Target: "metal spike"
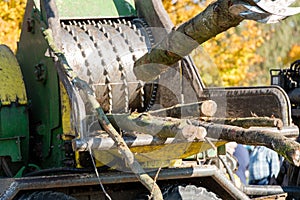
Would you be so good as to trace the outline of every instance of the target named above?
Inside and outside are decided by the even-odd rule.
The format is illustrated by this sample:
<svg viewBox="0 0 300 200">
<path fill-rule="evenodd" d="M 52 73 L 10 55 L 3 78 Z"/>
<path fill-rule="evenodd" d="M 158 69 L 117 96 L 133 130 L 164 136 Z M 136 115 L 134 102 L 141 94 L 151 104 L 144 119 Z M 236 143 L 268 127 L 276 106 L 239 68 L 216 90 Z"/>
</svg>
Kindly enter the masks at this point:
<svg viewBox="0 0 300 200">
<path fill-rule="evenodd" d="M 90 77 L 88 83 L 90 85 L 94 84 L 93 83 L 93 81 Z"/>
<path fill-rule="evenodd" d="M 90 35 L 91 40 L 94 42 L 94 46 L 96 47 L 97 50 L 98 43 L 97 45 L 96 39 L 94 35 Z M 90 34 L 91 34 L 91 33 L 90 32 Z"/>
<path fill-rule="evenodd" d="M 88 30 L 85 24 L 84 23 L 83 27 L 82 27 L 85 32 L 89 31 Z"/>
<path fill-rule="evenodd" d="M 92 75 L 91 71 L 88 69 L 87 70 L 87 76 L 88 76 Z"/>
<path fill-rule="evenodd" d="M 71 32 L 71 30 L 70 26 L 66 26 L 66 30 L 69 32 Z"/>
<path fill-rule="evenodd" d="M 120 56 L 118 55 L 116 55 L 116 61 L 120 62 L 121 60 Z M 121 64 L 120 63 L 120 65 L 121 65 Z"/>
<path fill-rule="evenodd" d="M 74 31 L 71 32 L 74 34 L 74 37 L 73 37 L 76 42 L 78 43 L 78 47 L 82 48 L 81 47 L 81 44 L 78 42 L 80 42 L 78 37 L 75 35 Z"/>
<path fill-rule="evenodd" d="M 139 79 L 138 83 L 136 91 L 137 91 L 143 88 L 144 86 L 144 82 L 143 82 L 140 80 Z"/>
<path fill-rule="evenodd" d="M 106 28 L 102 26 L 100 30 L 105 34 L 107 33 L 106 29 L 104 29 Z"/>
<path fill-rule="evenodd" d="M 141 93 L 140 98 L 140 104 L 143 109 L 145 107 L 144 102 L 145 101 L 144 98 L 144 94 Z"/>
<path fill-rule="evenodd" d="M 133 24 L 132 27 L 134 31 L 137 31 L 137 28 L 135 24 Z"/>
<path fill-rule="evenodd" d="M 106 98 L 104 99 L 108 98 L 108 95 L 109 91 L 110 90 L 106 89 L 103 94 L 103 98 Z"/>
<path fill-rule="evenodd" d="M 138 36 L 142 37 L 142 34 L 140 29 L 138 29 L 137 32 Z"/>
<path fill-rule="evenodd" d="M 87 32 L 87 33 L 92 39 L 93 41 L 93 37 L 90 30 L 89 29 L 85 31 Z"/>
<path fill-rule="evenodd" d="M 118 27 L 116 30 L 120 33 L 123 33 L 122 27 Z"/>
<path fill-rule="evenodd" d="M 150 42 L 153 43 L 155 42 L 154 38 L 149 38 Z"/>
<path fill-rule="evenodd" d="M 119 65 L 119 69 L 120 71 L 124 70 L 124 68 L 120 63 Z"/>
<path fill-rule="evenodd" d="M 127 76 L 126 75 L 124 71 L 122 71 L 121 74 L 121 80 L 125 80 Z M 127 86 L 127 81 L 126 84 Z"/>
<path fill-rule="evenodd" d="M 129 50 L 132 54 L 134 51 L 134 49 L 130 46 L 129 45 Z M 134 55 L 133 56 L 133 60 L 136 61 L 136 59 Z"/>
<path fill-rule="evenodd" d="M 117 53 L 117 49 L 115 45 L 113 45 L 112 48 L 115 53 Z M 110 39 L 110 41 L 111 41 L 111 40 Z"/>
<path fill-rule="evenodd" d="M 110 39 L 110 34 L 107 32 L 105 32 L 104 35 L 106 37 L 109 39 Z"/>
<path fill-rule="evenodd" d="M 132 60 L 135 62 L 137 60 L 136 55 L 133 54 L 132 56 Z"/>
<path fill-rule="evenodd" d="M 131 21 L 126 21 L 128 22 L 128 26 L 131 28 L 132 28 L 132 24 Z"/>
<path fill-rule="evenodd" d="M 112 89 L 112 88 L 111 84 L 107 84 L 107 87 L 110 92 Z M 109 94 L 109 97 L 112 97 L 111 91 Z"/>
<path fill-rule="evenodd" d="M 113 22 L 112 26 L 113 24 L 113 27 L 117 29 L 118 27 L 117 23 Z"/>
<path fill-rule="evenodd" d="M 142 36 L 141 35 L 140 40 L 141 42 L 145 42 L 145 38 Z"/>
<path fill-rule="evenodd" d="M 105 79 L 105 84 L 107 84 L 111 82 L 110 78 L 108 77 L 110 76 L 106 76 Z"/>
<path fill-rule="evenodd" d="M 70 33 L 75 39 L 75 33 L 73 29 L 71 29 L 70 32 Z"/>
<path fill-rule="evenodd" d="M 113 104 L 112 99 L 109 99 L 109 113 L 112 113 L 113 108 L 112 105 Z"/>
<path fill-rule="evenodd" d="M 99 21 L 96 25 L 96 27 L 100 30 L 102 30 L 102 25 Z"/>
</svg>

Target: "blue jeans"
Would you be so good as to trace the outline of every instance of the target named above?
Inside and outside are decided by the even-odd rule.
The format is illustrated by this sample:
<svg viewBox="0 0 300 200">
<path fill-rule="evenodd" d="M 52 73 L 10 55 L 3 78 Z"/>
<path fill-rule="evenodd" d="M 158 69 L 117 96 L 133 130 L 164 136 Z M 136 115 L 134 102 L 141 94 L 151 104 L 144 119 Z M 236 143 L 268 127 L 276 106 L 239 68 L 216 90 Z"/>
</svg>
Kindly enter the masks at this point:
<svg viewBox="0 0 300 200">
<path fill-rule="evenodd" d="M 269 181 L 269 177 L 265 177 L 265 178 L 258 180 L 251 180 L 249 181 L 249 185 L 268 185 Z"/>
</svg>

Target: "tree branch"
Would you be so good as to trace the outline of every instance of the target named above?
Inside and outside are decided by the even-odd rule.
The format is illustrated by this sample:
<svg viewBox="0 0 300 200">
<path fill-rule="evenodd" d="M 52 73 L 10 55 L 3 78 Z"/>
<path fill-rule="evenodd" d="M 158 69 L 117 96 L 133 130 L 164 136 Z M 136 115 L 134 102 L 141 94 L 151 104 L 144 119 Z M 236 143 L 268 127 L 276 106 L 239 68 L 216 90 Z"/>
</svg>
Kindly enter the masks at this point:
<svg viewBox="0 0 300 200">
<path fill-rule="evenodd" d="M 201 121 L 210 122 L 211 122 L 219 124 L 224 124 L 228 125 L 237 126 L 245 128 L 249 128 L 254 126 L 267 127 L 277 127 L 278 130 L 281 130 L 283 127 L 283 121 L 277 118 L 263 117 L 257 117 L 237 118 L 225 118 L 205 117 L 201 117 L 199 118 Z"/>
<path fill-rule="evenodd" d="M 162 73 L 168 69 L 168 67 L 174 64 L 188 54 L 199 45 L 220 33 L 221 33 L 232 27 L 237 26 L 243 19 L 241 16 L 232 14 L 229 10 L 230 6 L 234 3 L 230 0 L 219 0 L 214 3 L 210 4 L 206 9 L 195 17 L 176 28 L 168 34 L 166 38 L 159 43 L 152 49 L 150 53 L 146 54 L 135 62 L 134 72 L 138 80 L 149 81 L 153 80 Z"/>
<path fill-rule="evenodd" d="M 134 131 L 152 135 L 161 138 L 175 137 L 175 138 L 189 141 L 198 140 L 196 139 L 202 140 L 206 137 L 229 141 L 235 141 L 240 144 L 257 145 L 262 145 L 274 150 L 279 154 L 285 157 L 288 161 L 297 166 L 300 166 L 300 144 L 293 140 L 282 135 L 278 129 L 272 130 L 274 131 L 263 129 L 247 129 L 240 127 L 206 122 L 193 119 L 180 119 L 168 117 L 163 118 L 150 115 L 149 113 L 132 113 L 131 115 L 123 114 L 116 114 L 108 115 L 108 117 L 113 124 L 119 128 L 128 131 Z M 266 124 L 261 118 L 261 126 Z M 259 126 L 258 121 L 254 124 Z M 271 126 L 274 127 L 273 123 Z M 274 122 L 273 120 L 268 120 Z"/>
</svg>

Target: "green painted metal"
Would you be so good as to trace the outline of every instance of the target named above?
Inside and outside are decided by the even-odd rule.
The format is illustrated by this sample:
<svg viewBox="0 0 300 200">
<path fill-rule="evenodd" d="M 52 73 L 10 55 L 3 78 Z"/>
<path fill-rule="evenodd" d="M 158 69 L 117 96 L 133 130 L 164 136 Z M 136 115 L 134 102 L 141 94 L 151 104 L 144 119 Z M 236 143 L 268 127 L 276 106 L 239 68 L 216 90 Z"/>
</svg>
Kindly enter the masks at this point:
<svg viewBox="0 0 300 200">
<path fill-rule="evenodd" d="M 15 104 L 11 104 L 10 106 L 2 106 L 0 110 L 0 147 L 1 145 L 0 152 L 0 156 L 6 156 L 10 157 L 12 162 L 21 161 L 26 161 L 28 158 L 27 149 L 29 145 L 29 137 L 27 109 L 25 106 L 19 106 Z"/>
<path fill-rule="evenodd" d="M 39 165 L 43 168 L 56 167 L 62 166 L 62 162 L 64 158 L 64 152 L 62 151 L 63 141 L 59 138 L 62 133 L 60 106 L 60 94 L 59 81 L 53 59 L 48 56 L 47 55 L 48 46 L 41 31 L 42 28 L 46 28 L 45 22 L 47 18 L 45 13 L 43 10 L 43 2 L 41 1 L 41 5 L 35 5 L 35 1 L 29 0 L 27 4 L 27 7 L 24 18 L 28 20 L 34 25 L 29 32 L 27 21 L 24 22 L 18 47 L 17 56 L 22 72 L 27 90 L 27 94 L 28 98 L 31 102 L 29 109 L 29 123 L 31 138 L 31 144 L 28 150 L 30 153 L 29 162 Z"/>
<path fill-rule="evenodd" d="M 59 19 L 91 19 L 104 18 L 127 17 L 136 16 L 136 10 L 134 0 L 75 0 L 77 1 L 71 0 L 57 0 L 56 2 L 59 14 Z"/>
<path fill-rule="evenodd" d="M 21 70 L 16 58 L 13 53 L 8 47 L 4 45 L 0 45 L 0 69 L 1 67 L 0 76 L 0 145 L 0 157 L 9 157 L 12 162 L 22 161 L 26 161 L 28 157 L 27 149 L 29 144 L 29 136 L 27 104 L 27 100 L 25 86 L 22 78 Z"/>
</svg>

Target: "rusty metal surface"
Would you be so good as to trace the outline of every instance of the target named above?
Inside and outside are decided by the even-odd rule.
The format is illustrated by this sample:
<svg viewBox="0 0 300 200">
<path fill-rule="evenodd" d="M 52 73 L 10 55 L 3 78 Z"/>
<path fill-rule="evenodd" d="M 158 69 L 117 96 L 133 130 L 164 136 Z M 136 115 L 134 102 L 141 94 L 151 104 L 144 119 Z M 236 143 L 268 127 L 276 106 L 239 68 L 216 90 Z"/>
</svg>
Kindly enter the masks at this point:
<svg viewBox="0 0 300 200">
<path fill-rule="evenodd" d="M 287 196 L 287 195 L 286 193 L 282 193 L 284 194 L 273 195 L 262 197 L 256 198 L 252 198 L 252 200 L 286 200 Z"/>
<path fill-rule="evenodd" d="M 244 186 L 242 189 L 242 191 L 248 195 L 255 196 L 266 196 L 279 194 L 286 193 L 290 193 L 297 196 L 299 199 L 300 195 L 300 187 L 294 186 L 288 186 L 270 185 L 247 185 L 249 186 Z"/>
<path fill-rule="evenodd" d="M 300 187 L 282 187 L 277 185 L 261 186 L 245 186 L 240 190 L 226 177 L 224 173 L 214 166 L 195 166 L 197 167 L 185 168 L 181 168 L 165 169 L 160 172 L 158 180 L 170 180 L 203 177 L 210 177 L 214 180 L 230 194 L 233 199 L 238 199 L 245 200 L 250 198 L 246 195 L 253 196 L 277 196 L 286 193 L 300 194 Z M 0 185 L 0 200 L 11 200 L 19 191 L 26 190 L 30 190 L 63 188 L 79 186 L 99 185 L 99 181 L 95 175 L 96 174 L 83 173 L 85 174 L 58 175 L 52 176 L 45 176 L 31 177 L 12 179 L 2 179 Z M 101 180 L 103 184 L 138 182 L 137 178 L 133 173 L 117 172 L 110 172 L 106 173 L 101 173 Z M 149 174 L 154 177 L 157 171 L 150 171 Z"/>
<path fill-rule="evenodd" d="M 5 184 L 2 189 L 5 193 L 1 194 L 0 199 L 3 200 L 8 200 L 12 199 L 19 191 L 24 190 L 33 190 L 44 189 L 44 190 L 56 188 L 62 188 L 78 186 L 82 186 L 95 185 L 99 184 L 99 181 L 95 174 L 74 174 L 70 175 L 43 176 L 36 177 L 16 178 L 12 183 L 12 179 L 3 180 Z M 222 185 L 229 194 L 232 195 L 233 199 L 242 199 L 244 200 L 249 199 L 246 195 L 234 186 L 228 179 L 217 167 L 213 166 L 196 166 L 198 167 L 185 168 L 181 168 L 165 169 L 161 171 L 159 175 L 158 180 L 182 179 L 190 178 L 203 177 L 211 177 L 217 182 Z M 117 172 L 110 172 L 106 173 L 101 173 L 101 180 L 103 184 L 135 182 L 139 181 L 133 173 Z M 150 176 L 154 177 L 157 171 L 150 171 L 149 174 Z"/>
<path fill-rule="evenodd" d="M 291 113 L 290 106 L 291 108 L 290 102 L 287 95 L 280 87 L 274 86 L 270 86 L 266 87 L 239 87 L 217 88 L 209 88 L 204 90 L 202 96 L 203 99 L 209 99 L 213 100 L 217 103 L 218 107 L 215 117 L 250 117 L 254 114 L 258 116 L 267 116 L 271 117 L 272 115 L 278 118 L 282 119 L 284 126 L 288 126 L 292 125 Z"/>
</svg>

